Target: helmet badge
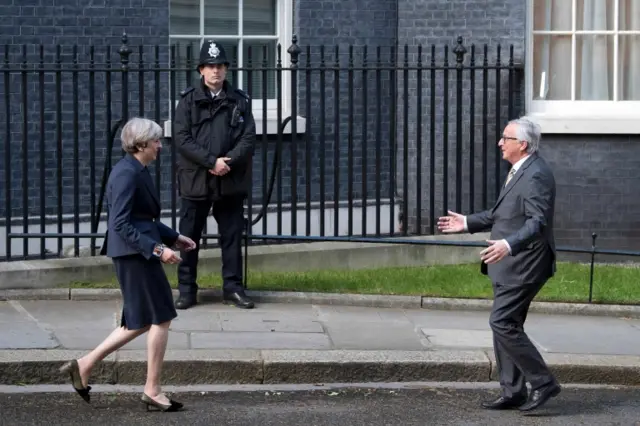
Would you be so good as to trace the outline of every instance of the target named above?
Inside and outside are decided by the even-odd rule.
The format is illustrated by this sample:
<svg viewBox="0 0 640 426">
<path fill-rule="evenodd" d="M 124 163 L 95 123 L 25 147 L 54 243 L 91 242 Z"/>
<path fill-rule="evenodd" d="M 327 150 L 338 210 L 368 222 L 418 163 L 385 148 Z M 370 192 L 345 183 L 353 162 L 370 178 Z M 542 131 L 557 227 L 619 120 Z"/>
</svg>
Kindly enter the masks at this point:
<svg viewBox="0 0 640 426">
<path fill-rule="evenodd" d="M 220 53 L 220 51 L 218 47 L 217 47 L 215 43 L 211 43 L 209 48 L 208 53 L 210 57 L 217 58 Z"/>
</svg>

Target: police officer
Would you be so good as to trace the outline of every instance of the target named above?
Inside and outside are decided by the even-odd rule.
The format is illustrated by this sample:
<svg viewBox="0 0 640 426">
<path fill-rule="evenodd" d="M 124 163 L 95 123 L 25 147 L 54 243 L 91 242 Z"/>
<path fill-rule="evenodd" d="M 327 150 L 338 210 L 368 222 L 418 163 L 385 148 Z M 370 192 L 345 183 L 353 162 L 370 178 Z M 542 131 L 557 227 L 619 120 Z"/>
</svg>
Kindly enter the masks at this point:
<svg viewBox="0 0 640 426">
<path fill-rule="evenodd" d="M 242 284 L 242 234 L 244 226 L 243 203 L 251 188 L 250 163 L 252 158 L 256 133 L 254 119 L 248 102 L 249 98 L 243 91 L 233 87 L 225 79 L 229 64 L 224 47 L 214 41 L 206 41 L 201 48 L 198 69 L 201 76 L 200 83 L 183 91 L 175 112 L 175 119 L 172 127 L 178 155 L 177 172 L 177 182 L 181 203 L 179 232 L 197 242 L 196 250 L 181 253 L 182 260 L 178 268 L 179 296 L 175 303 L 177 309 L 187 309 L 197 303 L 197 266 L 201 236 L 210 210 L 218 225 L 222 258 L 223 294 L 224 303 L 247 309 L 254 308 L 254 302 L 245 294 Z"/>
</svg>

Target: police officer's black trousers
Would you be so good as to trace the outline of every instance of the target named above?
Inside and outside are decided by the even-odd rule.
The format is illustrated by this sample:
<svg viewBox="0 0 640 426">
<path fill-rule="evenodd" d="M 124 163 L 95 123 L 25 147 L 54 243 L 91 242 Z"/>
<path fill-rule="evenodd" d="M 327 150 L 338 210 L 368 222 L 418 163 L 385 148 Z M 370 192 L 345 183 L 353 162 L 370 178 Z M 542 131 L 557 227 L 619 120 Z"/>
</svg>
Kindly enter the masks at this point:
<svg viewBox="0 0 640 426">
<path fill-rule="evenodd" d="M 195 295 L 198 289 L 197 282 L 197 270 L 199 251 L 203 229 L 206 223 L 208 214 L 211 209 L 218 226 L 222 258 L 223 291 L 228 294 L 243 290 L 242 281 L 242 234 L 244 225 L 243 208 L 243 197 L 224 197 L 214 202 L 207 200 L 181 200 L 181 216 L 179 226 L 179 232 L 193 240 L 196 244 L 196 249 L 189 252 L 181 251 L 182 260 L 178 268 L 179 291 L 181 295 Z"/>
</svg>

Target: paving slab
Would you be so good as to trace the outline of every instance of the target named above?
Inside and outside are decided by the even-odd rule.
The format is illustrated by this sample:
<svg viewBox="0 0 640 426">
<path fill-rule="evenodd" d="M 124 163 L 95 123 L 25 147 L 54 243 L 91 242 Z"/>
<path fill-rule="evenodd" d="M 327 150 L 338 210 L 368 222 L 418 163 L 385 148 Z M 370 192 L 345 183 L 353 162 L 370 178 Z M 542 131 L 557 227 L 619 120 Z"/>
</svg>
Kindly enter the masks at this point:
<svg viewBox="0 0 640 426">
<path fill-rule="evenodd" d="M 433 346 L 451 348 L 492 348 L 493 342 L 492 334 L 490 331 L 478 330 L 452 329 L 436 329 L 422 328 L 421 331 L 425 336 L 429 344 Z"/>
<path fill-rule="evenodd" d="M 58 347 L 60 344 L 56 339 L 54 334 L 40 326 L 27 312 L 22 309 L 18 302 L 13 301 L 9 302 L 0 302 L 0 349 L 50 349 Z"/>
<path fill-rule="evenodd" d="M 425 347 L 422 341 L 422 337 L 409 322 L 403 323 L 387 323 L 380 321 L 375 322 L 369 321 L 352 321 L 350 322 L 337 321 L 333 322 L 329 322 L 325 325 L 335 349 L 342 349 L 377 350 L 424 350 Z"/>
<path fill-rule="evenodd" d="M 110 329 L 92 329 L 90 333 L 85 329 L 60 329 L 56 330 L 55 335 L 60 345 L 66 349 L 75 350 L 87 350 L 92 349 L 99 345 L 114 329 Z M 167 346 L 167 348 L 174 349 L 189 349 L 189 336 L 185 333 L 170 331 Z M 147 345 L 147 335 L 143 334 L 130 342 L 121 350 L 146 349 Z"/>
<path fill-rule="evenodd" d="M 61 328 L 75 328 L 86 329 L 89 324 L 91 327 L 113 329 L 116 324 L 116 319 L 122 309 L 119 301 L 110 300 L 108 301 L 74 301 L 48 300 L 46 301 L 23 301 L 17 302 L 30 316 L 45 327 L 50 329 Z"/>
<path fill-rule="evenodd" d="M 634 327 L 631 321 L 619 318 L 597 317 L 578 317 L 555 315 L 535 315 L 526 323 L 526 329 L 532 340 L 536 341 L 546 352 L 561 353 L 632 355 L 640 355 L 640 329 Z"/>
<path fill-rule="evenodd" d="M 14 307 L 14 302 L 0 302 L 0 323 L 10 323 L 18 321 L 23 321 L 29 319 L 25 313 L 18 310 Z"/>
<path fill-rule="evenodd" d="M 444 311 L 425 309 L 420 310 L 409 310 L 405 312 L 406 317 L 418 328 L 444 328 L 474 330 L 489 330 L 489 315 L 487 312 L 469 311 Z"/>
<path fill-rule="evenodd" d="M 351 322 L 371 322 L 375 323 L 386 322 L 399 322 L 406 323 L 409 321 L 406 315 L 406 310 L 402 309 L 386 308 L 372 308 L 352 306 L 327 306 L 317 305 L 315 310 L 319 319 L 326 322 L 336 322 L 340 323 Z"/>
<path fill-rule="evenodd" d="M 221 321 L 219 314 L 210 310 L 205 311 L 201 310 L 190 310 L 180 311 L 177 318 L 173 320 L 170 326 L 171 330 L 184 332 L 191 331 L 201 331 L 205 332 L 216 331 L 222 331 Z"/>
<path fill-rule="evenodd" d="M 280 304 L 270 309 L 263 309 L 261 304 L 256 309 L 248 310 L 243 310 L 236 308 L 218 309 L 214 304 L 210 309 L 217 311 L 220 319 L 233 321 L 238 319 L 257 318 L 268 320 L 297 320 L 301 318 L 317 319 L 317 315 L 316 310 L 309 306 L 305 309 L 300 309 L 299 305 L 291 305 L 291 309 L 286 305 Z"/>
<path fill-rule="evenodd" d="M 284 320 L 255 318 L 239 318 L 235 319 L 226 319 L 221 322 L 222 331 L 231 332 L 280 332 L 303 333 L 324 333 L 323 325 L 318 321 L 311 320 L 306 318 L 285 318 Z"/>
<path fill-rule="evenodd" d="M 6 322 L 0 323 L 0 327 L 2 327 L 2 332 L 0 332 L 0 349 L 54 349 L 60 345 L 53 333 L 41 329 L 36 323 L 22 321 L 20 322 Z"/>
<path fill-rule="evenodd" d="M 191 333 L 191 348 L 196 349 L 307 349 L 326 350 L 332 347 L 329 337 L 323 333 L 305 333 L 257 332 L 235 332 L 233 333 L 224 332 L 220 333 Z"/>
</svg>

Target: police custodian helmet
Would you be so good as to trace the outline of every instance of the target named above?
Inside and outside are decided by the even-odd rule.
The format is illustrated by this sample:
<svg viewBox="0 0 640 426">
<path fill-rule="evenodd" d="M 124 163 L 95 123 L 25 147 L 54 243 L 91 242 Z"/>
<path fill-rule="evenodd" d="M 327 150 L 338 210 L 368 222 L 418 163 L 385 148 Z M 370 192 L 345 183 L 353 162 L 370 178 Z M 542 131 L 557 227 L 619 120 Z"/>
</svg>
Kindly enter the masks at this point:
<svg viewBox="0 0 640 426">
<path fill-rule="evenodd" d="M 208 40 L 203 43 L 200 51 L 199 62 L 198 67 L 205 65 L 209 65 L 222 64 L 229 66 L 229 62 L 227 58 L 225 50 L 223 46 L 212 40 Z"/>
</svg>

